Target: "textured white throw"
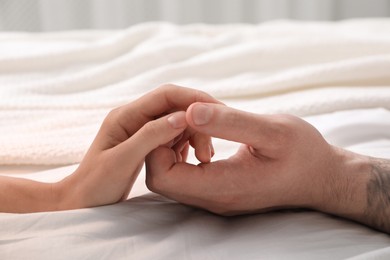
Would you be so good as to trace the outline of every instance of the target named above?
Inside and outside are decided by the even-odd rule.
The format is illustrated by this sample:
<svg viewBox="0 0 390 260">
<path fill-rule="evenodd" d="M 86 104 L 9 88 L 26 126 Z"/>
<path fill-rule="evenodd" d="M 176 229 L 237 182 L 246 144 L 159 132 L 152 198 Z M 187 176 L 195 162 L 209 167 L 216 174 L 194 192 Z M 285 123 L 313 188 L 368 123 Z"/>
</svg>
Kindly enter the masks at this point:
<svg viewBox="0 0 390 260">
<path fill-rule="evenodd" d="M 355 108 L 390 107 L 390 20 L 357 20 L 334 23 L 273 22 L 260 25 L 229 25 L 219 26 L 201 25 L 181 26 L 159 23 L 144 24 L 120 31 L 76 32 L 36 34 L 0 33 L 0 164 L 66 164 L 79 162 L 95 135 L 103 118 L 111 108 L 129 102 L 159 85 L 168 82 L 204 90 L 232 106 L 257 113 L 291 113 L 302 116 Z"/>
</svg>

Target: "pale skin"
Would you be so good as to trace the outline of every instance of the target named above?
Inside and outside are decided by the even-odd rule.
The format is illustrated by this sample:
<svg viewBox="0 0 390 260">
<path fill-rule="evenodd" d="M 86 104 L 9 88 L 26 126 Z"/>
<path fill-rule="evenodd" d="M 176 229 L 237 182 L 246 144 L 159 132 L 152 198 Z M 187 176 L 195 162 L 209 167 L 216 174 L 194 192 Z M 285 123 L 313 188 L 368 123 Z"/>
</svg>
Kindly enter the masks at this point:
<svg viewBox="0 0 390 260">
<path fill-rule="evenodd" d="M 207 94 L 193 89 L 184 88 L 170 85 L 160 87 L 135 101 L 111 111 L 104 121 L 90 148 L 75 172 L 58 183 L 43 183 L 20 178 L 0 177 L 0 212 L 26 213 L 31 212 L 64 210 L 98 206 L 112 204 L 126 199 L 144 163 L 144 159 L 149 152 L 160 146 L 172 147 L 180 136 L 187 140 L 195 147 L 198 159 L 203 162 L 210 161 L 212 150 L 211 140 L 208 136 L 191 131 L 186 123 L 185 112 L 189 105 L 198 101 L 220 103 Z M 179 149 L 175 149 L 178 158 L 185 158 L 188 150 L 188 141 Z"/>
<path fill-rule="evenodd" d="M 261 115 L 244 112 L 223 105 L 205 93 L 175 86 L 165 86 L 154 91 L 134 102 L 119 108 L 109 114 L 85 157 L 76 171 L 64 180 L 54 184 L 48 184 L 7 177 L 0 177 L 0 212 L 29 212 L 72 209 L 116 203 L 126 198 L 146 157 L 146 184 L 150 190 L 187 205 L 198 207 L 223 216 L 258 213 L 283 208 L 310 208 L 356 221 L 386 233 L 390 232 L 390 161 L 361 155 L 330 145 L 315 128 L 303 120 L 289 115 Z M 210 136 L 243 143 L 236 154 L 224 160 L 210 162 L 213 152 Z M 201 163 L 197 165 L 188 164 L 186 160 L 189 144 L 195 147 L 195 154 Z"/>
</svg>

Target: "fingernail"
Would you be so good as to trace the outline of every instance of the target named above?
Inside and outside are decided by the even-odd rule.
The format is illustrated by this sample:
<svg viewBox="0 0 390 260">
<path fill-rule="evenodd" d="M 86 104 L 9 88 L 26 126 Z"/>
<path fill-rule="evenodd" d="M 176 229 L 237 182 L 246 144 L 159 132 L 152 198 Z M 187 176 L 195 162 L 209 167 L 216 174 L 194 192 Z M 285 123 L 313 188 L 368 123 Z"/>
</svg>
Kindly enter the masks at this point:
<svg viewBox="0 0 390 260">
<path fill-rule="evenodd" d="M 185 112 L 183 111 L 179 112 L 177 112 L 172 115 L 167 119 L 169 124 L 174 128 L 176 129 L 183 128 L 187 125 L 185 117 Z"/>
<path fill-rule="evenodd" d="M 193 107 L 192 111 L 192 115 L 194 124 L 199 126 L 207 124 L 210 120 L 213 112 L 212 107 L 204 104 L 197 104 Z"/>
</svg>

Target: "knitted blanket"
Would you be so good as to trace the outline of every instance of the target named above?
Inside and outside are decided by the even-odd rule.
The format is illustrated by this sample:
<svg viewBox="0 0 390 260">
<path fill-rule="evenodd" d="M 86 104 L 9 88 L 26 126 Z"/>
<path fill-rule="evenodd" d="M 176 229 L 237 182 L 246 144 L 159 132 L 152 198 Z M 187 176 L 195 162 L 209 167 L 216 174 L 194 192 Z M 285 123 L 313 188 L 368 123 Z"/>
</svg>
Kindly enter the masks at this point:
<svg viewBox="0 0 390 260">
<path fill-rule="evenodd" d="M 45 165 L 68 164 L 79 162 L 91 143 L 104 117 L 112 108 L 131 101 L 161 84 L 172 83 L 203 90 L 234 107 L 257 113 L 290 113 L 300 116 L 304 116 L 351 109 L 381 107 L 390 109 L 390 20 L 355 20 L 339 22 L 297 22 L 285 21 L 271 22 L 258 25 L 192 25 L 180 26 L 163 23 L 148 23 L 117 31 L 85 31 L 37 34 L 17 33 L 0 33 L 0 165 L 34 164 Z"/>
</svg>

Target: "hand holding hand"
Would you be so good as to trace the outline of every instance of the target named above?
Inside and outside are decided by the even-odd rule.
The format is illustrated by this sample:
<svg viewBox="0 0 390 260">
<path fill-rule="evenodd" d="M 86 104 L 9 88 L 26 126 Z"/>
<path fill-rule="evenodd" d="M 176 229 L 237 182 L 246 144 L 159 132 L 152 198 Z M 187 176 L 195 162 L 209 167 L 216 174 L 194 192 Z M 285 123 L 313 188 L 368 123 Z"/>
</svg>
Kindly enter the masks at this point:
<svg viewBox="0 0 390 260">
<path fill-rule="evenodd" d="M 188 128 L 184 112 L 190 104 L 198 101 L 209 102 L 218 102 L 210 96 L 200 91 L 170 85 L 159 88 L 133 102 L 111 111 L 104 121 L 93 143 L 76 172 L 53 186 L 55 190 L 59 190 L 58 200 L 62 202 L 58 205 L 58 209 L 66 209 L 96 206 L 114 203 L 126 199 L 143 165 L 144 159 L 149 152 L 162 145 L 173 149 L 178 158 L 185 158 L 188 150 L 188 142 L 181 143 L 179 147 L 174 145 L 181 134 L 196 148 L 196 153 L 201 161 L 206 162 L 210 160 L 211 138 L 205 135 L 196 133 Z"/>
</svg>

